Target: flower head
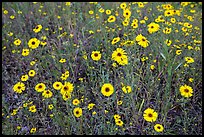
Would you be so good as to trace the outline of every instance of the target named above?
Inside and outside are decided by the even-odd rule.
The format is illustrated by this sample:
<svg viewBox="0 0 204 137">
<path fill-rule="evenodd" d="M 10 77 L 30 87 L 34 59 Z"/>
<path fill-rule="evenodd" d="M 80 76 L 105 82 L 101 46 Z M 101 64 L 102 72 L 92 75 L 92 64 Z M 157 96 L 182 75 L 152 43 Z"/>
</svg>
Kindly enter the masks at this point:
<svg viewBox="0 0 204 137">
<path fill-rule="evenodd" d="M 144 112 L 143 116 L 145 120 L 149 122 L 152 122 L 156 121 L 156 120 L 158 116 L 157 112 L 156 112 L 152 109 L 151 108 L 147 108 Z"/>
<path fill-rule="evenodd" d="M 114 90 L 114 86 L 113 88 L 112 84 L 108 83 L 107 83 L 103 84 L 103 85 L 101 89 L 101 93 L 105 96 L 108 97 L 113 94 Z"/>
<path fill-rule="evenodd" d="M 19 83 L 16 83 L 13 87 L 14 92 L 18 93 L 22 93 L 23 90 L 24 92 L 25 88 L 25 84 L 21 82 L 17 82 Z"/>
<path fill-rule="evenodd" d="M 82 114 L 82 109 L 78 107 L 76 108 L 74 108 L 73 112 L 75 117 L 77 117 L 77 118 L 81 116 Z"/>
<path fill-rule="evenodd" d="M 92 51 L 91 58 L 95 61 L 96 61 L 100 60 L 101 56 L 101 55 L 100 51 Z"/>
<path fill-rule="evenodd" d="M 192 96 L 193 95 L 193 91 L 192 87 L 189 86 L 185 84 L 186 85 L 181 86 L 179 90 L 182 96 L 183 96 L 187 98 Z"/>
<path fill-rule="evenodd" d="M 161 132 L 165 129 L 164 128 L 161 124 L 156 124 L 154 127 L 155 131 L 157 132 Z"/>
</svg>

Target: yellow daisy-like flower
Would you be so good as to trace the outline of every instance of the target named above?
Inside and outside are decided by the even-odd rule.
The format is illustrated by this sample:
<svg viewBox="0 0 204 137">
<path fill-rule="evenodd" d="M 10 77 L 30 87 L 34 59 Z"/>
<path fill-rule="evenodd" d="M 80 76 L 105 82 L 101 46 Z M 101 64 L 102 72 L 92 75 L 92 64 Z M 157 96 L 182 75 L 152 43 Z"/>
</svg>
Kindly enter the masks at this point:
<svg viewBox="0 0 204 137">
<path fill-rule="evenodd" d="M 20 39 L 16 39 L 14 42 L 15 45 L 18 46 L 21 44 L 21 40 Z"/>
<path fill-rule="evenodd" d="M 123 9 L 123 14 L 124 18 L 130 18 L 131 14 L 131 11 L 129 9 L 125 9 L 124 11 Z"/>
<path fill-rule="evenodd" d="M 23 49 L 22 52 L 22 56 L 28 56 L 29 54 L 29 49 Z"/>
<path fill-rule="evenodd" d="M 116 125 L 121 126 L 123 126 L 123 121 L 119 119 L 116 119 L 115 121 Z"/>
<path fill-rule="evenodd" d="M 71 93 L 69 92 L 65 92 L 62 97 L 64 101 L 65 100 L 66 101 L 71 98 Z"/>
<path fill-rule="evenodd" d="M 75 117 L 80 118 L 78 117 L 82 116 L 82 109 L 78 107 L 76 108 L 74 108 L 73 112 Z"/>
<path fill-rule="evenodd" d="M 29 111 L 35 113 L 37 110 L 35 105 L 33 105 L 29 107 Z"/>
<path fill-rule="evenodd" d="M 151 34 L 158 31 L 160 27 L 159 24 L 157 24 L 153 22 L 148 25 L 148 30 L 150 34 Z"/>
<path fill-rule="evenodd" d="M 192 87 L 189 86 L 185 84 L 186 85 L 181 86 L 180 89 L 179 89 L 182 96 L 187 97 L 187 98 L 192 96 L 193 95 L 193 91 Z"/>
<path fill-rule="evenodd" d="M 58 61 L 61 63 L 65 63 L 66 61 L 66 59 L 63 59 L 63 58 Z"/>
<path fill-rule="evenodd" d="M 113 50 L 112 56 L 112 60 L 116 60 L 114 61 L 120 60 L 121 57 L 127 54 L 128 53 L 124 52 L 126 51 L 121 48 L 117 48 L 114 52 Z"/>
<path fill-rule="evenodd" d="M 139 45 L 145 48 L 148 46 L 149 46 L 149 44 L 150 42 L 146 39 L 147 38 L 142 35 L 140 34 L 135 38 Z"/>
<path fill-rule="evenodd" d="M 35 86 L 35 90 L 38 92 L 42 92 L 45 91 L 46 87 L 44 83 L 39 83 Z"/>
<path fill-rule="evenodd" d="M 42 27 L 42 25 L 38 25 L 32 30 L 36 33 L 37 33 L 41 31 Z"/>
<path fill-rule="evenodd" d="M 101 55 L 100 51 L 92 51 L 91 58 L 95 61 L 97 61 L 101 59 Z"/>
<path fill-rule="evenodd" d="M 119 105 L 122 105 L 123 101 L 121 100 L 119 101 L 117 101 L 118 106 Z"/>
<path fill-rule="evenodd" d="M 108 17 L 108 22 L 115 22 L 116 18 L 115 16 L 111 15 Z"/>
<path fill-rule="evenodd" d="M 172 30 L 171 28 L 167 28 L 167 27 L 163 29 L 163 33 L 168 34 L 170 34 Z"/>
<path fill-rule="evenodd" d="M 65 82 L 65 83 L 62 87 L 60 91 L 60 92 L 62 95 L 66 93 L 71 93 L 72 92 L 74 88 L 73 84 L 69 82 Z"/>
<path fill-rule="evenodd" d="M 105 11 L 107 15 L 110 15 L 111 14 L 111 10 L 106 9 L 108 10 Z"/>
<path fill-rule="evenodd" d="M 123 9 L 125 9 L 127 6 L 128 5 L 124 2 L 120 4 L 120 8 Z"/>
<path fill-rule="evenodd" d="M 53 93 L 49 90 L 44 90 L 42 94 L 42 95 L 44 98 L 48 98 L 52 97 Z"/>
<path fill-rule="evenodd" d="M 80 100 L 78 99 L 74 99 L 72 102 L 73 105 L 79 105 L 80 104 Z"/>
<path fill-rule="evenodd" d="M 55 81 L 57 82 L 53 83 L 53 88 L 56 90 L 60 90 L 61 89 L 63 84 L 61 82 Z"/>
<path fill-rule="evenodd" d="M 111 43 L 113 45 L 120 41 L 120 37 L 116 37 L 115 39 L 114 37 Z"/>
<path fill-rule="evenodd" d="M 149 122 L 153 122 L 156 121 L 156 120 L 158 116 L 157 112 L 154 111 L 154 109 L 148 108 L 144 111 L 144 112 L 143 116 L 145 120 Z"/>
<path fill-rule="evenodd" d="M 161 132 L 165 129 L 164 128 L 161 124 L 156 124 L 154 127 L 155 131 L 157 132 Z"/>
<path fill-rule="evenodd" d="M 166 43 L 168 47 L 169 46 L 172 44 L 172 41 L 168 39 L 166 39 L 165 41 L 165 45 Z"/>
<path fill-rule="evenodd" d="M 131 27 L 132 25 L 133 30 L 134 29 L 138 28 L 138 23 L 136 22 L 132 22 Z"/>
<path fill-rule="evenodd" d="M 120 115 L 116 114 L 115 113 L 114 118 L 116 120 L 118 120 L 122 117 Z"/>
<path fill-rule="evenodd" d="M 150 67 L 151 70 L 154 70 L 155 68 L 154 64 L 153 66 L 152 64 Z"/>
<path fill-rule="evenodd" d="M 132 91 L 131 86 L 123 86 L 122 89 L 124 93 L 130 93 Z"/>
<path fill-rule="evenodd" d="M 17 82 L 19 83 L 16 83 L 13 87 L 14 92 L 18 93 L 22 93 L 23 90 L 24 92 L 25 88 L 25 84 L 21 82 Z"/>
<path fill-rule="evenodd" d="M 93 103 L 89 103 L 87 108 L 90 110 L 94 108 L 93 107 L 96 105 Z"/>
<path fill-rule="evenodd" d="M 30 131 L 30 133 L 35 133 L 36 132 L 36 128 L 32 128 Z"/>
<path fill-rule="evenodd" d="M 182 50 L 176 50 L 176 55 L 180 55 L 182 52 Z"/>
<path fill-rule="evenodd" d="M 54 107 L 53 104 L 49 104 L 51 105 L 48 105 L 48 107 L 51 111 Z"/>
<path fill-rule="evenodd" d="M 191 57 L 185 57 L 185 61 L 188 63 L 193 63 L 194 61 L 195 60 Z"/>
<path fill-rule="evenodd" d="M 26 75 L 22 75 L 21 77 L 21 81 L 27 81 L 29 77 L 27 74 Z"/>
<path fill-rule="evenodd" d="M 108 83 L 107 83 L 103 84 L 103 85 L 101 89 L 101 93 L 105 96 L 108 97 L 112 95 L 114 91 L 114 86 L 113 88 L 112 84 Z"/>
<path fill-rule="evenodd" d="M 31 38 L 28 43 L 29 48 L 34 49 L 35 49 L 39 46 L 40 42 L 41 41 L 36 38 Z"/>
</svg>

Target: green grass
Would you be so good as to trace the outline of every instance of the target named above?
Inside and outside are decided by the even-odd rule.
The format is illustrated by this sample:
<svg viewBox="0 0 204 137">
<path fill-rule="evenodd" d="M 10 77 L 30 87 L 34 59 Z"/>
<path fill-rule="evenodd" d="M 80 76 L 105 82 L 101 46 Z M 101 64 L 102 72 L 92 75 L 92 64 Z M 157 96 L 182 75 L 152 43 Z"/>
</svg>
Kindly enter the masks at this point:
<svg viewBox="0 0 204 137">
<path fill-rule="evenodd" d="M 2 134 L 11 135 L 25 135 L 30 134 L 43 135 L 52 134 L 56 135 L 83 134 L 112 134 L 155 135 L 159 134 L 168 135 L 202 135 L 202 63 L 202 43 L 196 42 L 201 41 L 202 31 L 202 3 L 191 2 L 184 6 L 179 2 L 152 2 L 144 3 L 144 7 L 140 8 L 137 3 L 126 3 L 130 8 L 131 13 L 129 25 L 125 27 L 122 23 L 124 19 L 123 15 L 123 11 L 120 7 L 121 2 L 100 2 L 96 3 L 82 2 L 71 2 L 70 7 L 64 2 L 40 2 L 36 3 L 28 2 L 3 2 L 2 5 Z M 71 98 L 65 101 L 59 91 L 53 89 L 53 83 L 57 81 L 64 82 L 71 82 L 74 87 Z M 113 51 L 120 47 L 126 51 L 129 63 L 123 66 L 118 64 L 116 68 L 111 65 L 116 61 L 111 59 Z M 27 79 L 24 83 L 27 88 L 21 94 L 14 92 L 13 87 L 16 83 L 21 81 L 21 76 L 27 74 L 32 69 L 36 71 L 36 75 Z M 164 20 L 172 24 L 169 25 L 164 22 L 158 22 L 160 28 L 157 32 L 150 34 L 148 31 L 148 25 L 156 19 L 159 15 L 163 15 Z M 41 93 L 35 91 L 35 86 L 42 81 L 53 94 L 52 98 L 44 98 Z M 159 114 L 155 122 L 148 122 L 144 120 L 143 113 L 148 108 L 152 108 Z M 171 4 L 175 10 L 181 10 L 180 15 L 164 16 L 164 10 L 161 6 L 165 4 Z M 185 84 L 193 88 L 193 97 L 187 98 L 182 96 L 178 88 Z M 101 92 L 101 88 L 104 83 L 111 83 L 114 88 L 114 93 L 108 97 L 104 96 Z M 28 41 L 34 37 L 40 40 L 48 43 L 44 46 L 40 45 L 37 49 L 32 49 L 28 47 Z M 148 47 L 144 48 L 139 45 L 134 38 L 140 34 L 144 35 L 150 43 Z M 111 23 L 107 22 L 109 15 L 106 14 L 106 10 L 111 10 L 111 15 L 115 15 L 117 11 L 116 21 Z M 91 57 L 92 51 L 99 51 L 102 55 L 100 60 L 94 61 Z M 73 110 L 77 107 L 83 108 L 82 116 L 78 118 L 74 115 Z M 123 126 L 116 125 L 114 118 L 114 114 L 119 114 L 123 122 Z M 163 132 L 155 132 L 154 125 L 158 123 L 164 126 Z M 122 84 L 131 86 L 132 90 L 130 93 L 124 93 L 122 89 Z M 62 73 L 69 70 L 69 77 L 65 81 L 60 78 Z M 131 26 L 133 19 L 138 19 L 138 28 L 134 29 Z M 182 31 L 184 23 L 192 24 L 192 28 L 187 28 L 187 32 Z M 42 25 L 42 30 L 36 34 L 33 30 L 38 24 Z M 22 56 L 22 50 L 26 48 L 30 49 L 29 56 Z M 111 44 L 112 39 L 120 35 L 120 41 L 114 45 Z M 133 40 L 133 46 L 121 45 L 124 41 Z M 29 106 L 36 105 L 37 112 L 33 113 L 29 111 Z M 173 29 L 169 35 L 162 32 L 166 27 Z M 186 63 L 185 57 L 193 57 L 194 63 Z M 77 98 L 81 103 L 77 106 L 73 105 L 72 101 Z M 21 40 L 20 46 L 13 45 L 16 38 Z M 90 111 L 87 107 L 90 102 L 96 105 Z M 169 47 L 165 42 L 166 39 L 173 41 Z M 49 104 L 53 104 L 54 108 L 51 110 L 47 109 Z M 140 22 L 145 17 L 149 18 L 144 24 Z M 180 55 L 175 54 L 178 49 L 183 50 Z M 145 62 L 141 61 L 142 57 L 149 57 Z M 58 62 L 62 58 L 66 59 L 65 63 Z M 36 132 L 30 133 L 31 128 L 36 128 Z M 171 18 L 175 18 L 177 22 L 171 23 Z M 35 65 L 30 65 L 30 61 L 36 61 Z M 92 15 L 88 14 L 91 9 L 95 13 Z M 41 36 L 46 36 L 47 40 L 42 40 Z M 16 114 L 12 115 L 14 109 L 18 110 Z M 100 8 L 104 9 L 103 13 L 98 12 Z M 155 66 L 154 70 L 149 69 L 151 65 Z M 10 19 L 11 14 L 15 16 L 15 19 Z M 118 105 L 117 101 L 122 101 L 122 105 Z M 22 105 L 31 102 L 27 107 Z M 189 78 L 193 78 L 193 82 L 189 82 Z M 188 45 L 193 47 L 193 49 L 189 49 Z M 83 59 L 85 54 L 88 59 Z M 78 79 L 83 77 L 83 82 Z M 90 35 L 90 31 L 95 32 Z M 7 35 L 12 32 L 12 36 Z M 195 9 L 195 13 L 191 12 Z M 192 16 L 193 20 L 189 20 Z M 91 114 L 95 111 L 95 115 Z M 20 125 L 20 129 L 16 128 Z"/>
</svg>

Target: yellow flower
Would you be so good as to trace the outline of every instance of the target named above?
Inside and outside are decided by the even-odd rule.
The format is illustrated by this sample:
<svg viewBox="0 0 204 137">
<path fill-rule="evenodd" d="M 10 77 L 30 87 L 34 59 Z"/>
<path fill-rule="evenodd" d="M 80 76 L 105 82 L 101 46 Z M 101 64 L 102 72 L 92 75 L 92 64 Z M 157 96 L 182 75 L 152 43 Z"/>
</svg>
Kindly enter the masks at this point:
<svg viewBox="0 0 204 137">
<path fill-rule="evenodd" d="M 103 84 L 103 85 L 101 89 L 101 93 L 105 96 L 108 97 L 112 95 L 114 91 L 114 86 L 113 88 L 112 84 L 108 83 L 107 83 Z"/>
<path fill-rule="evenodd" d="M 147 37 L 145 37 L 140 34 L 135 38 L 139 45 L 145 48 L 150 45 L 149 44 L 150 42 L 145 38 Z"/>
<path fill-rule="evenodd" d="M 116 120 L 118 120 L 122 117 L 120 115 L 116 114 L 115 113 L 114 118 Z"/>
<path fill-rule="evenodd" d="M 120 37 L 116 37 L 115 39 L 114 37 L 111 43 L 113 45 L 120 41 Z"/>
<path fill-rule="evenodd" d="M 150 34 L 151 34 L 158 31 L 160 27 L 159 24 L 157 24 L 153 22 L 148 25 L 148 30 Z"/>
<path fill-rule="evenodd" d="M 191 57 L 185 57 L 185 61 L 188 63 L 193 63 L 194 61 L 195 60 Z"/>
<path fill-rule="evenodd" d="M 8 14 L 8 10 L 4 10 L 3 12 L 5 15 Z"/>
<path fill-rule="evenodd" d="M 168 34 L 170 34 L 172 29 L 170 28 L 165 27 L 167 28 L 163 29 L 163 33 Z"/>
<path fill-rule="evenodd" d="M 29 77 L 27 74 L 26 75 L 22 75 L 21 77 L 21 81 L 27 81 Z"/>
<path fill-rule="evenodd" d="M 60 90 L 61 89 L 63 84 L 61 82 L 55 81 L 57 82 L 53 83 L 53 88 L 56 90 Z"/>
<path fill-rule="evenodd" d="M 37 110 L 35 105 L 33 105 L 29 107 L 29 111 L 35 113 Z"/>
<path fill-rule="evenodd" d="M 180 55 L 182 52 L 182 50 L 176 50 L 176 55 Z"/>
<path fill-rule="evenodd" d="M 65 100 L 66 101 L 71 98 L 71 93 L 70 92 L 66 92 L 63 94 L 63 98 L 62 96 L 63 100 Z"/>
<path fill-rule="evenodd" d="M 21 40 L 20 39 L 16 39 L 14 42 L 15 45 L 18 46 L 21 44 Z"/>
<path fill-rule="evenodd" d="M 36 38 L 31 38 L 28 43 L 29 48 L 34 49 L 35 49 L 39 46 L 40 42 L 41 41 Z"/>
<path fill-rule="evenodd" d="M 154 70 L 155 68 L 154 64 L 153 66 L 152 64 L 150 67 L 151 70 Z"/>
<path fill-rule="evenodd" d="M 51 111 L 54 107 L 53 104 L 49 104 L 51 105 L 48 105 L 48 107 Z"/>
<path fill-rule="evenodd" d="M 131 90 L 131 86 L 123 86 L 122 89 L 124 93 L 131 93 L 132 89 Z"/>
<path fill-rule="evenodd" d="M 155 131 L 157 132 L 161 132 L 165 129 L 164 128 L 161 124 L 156 124 L 154 127 Z"/>
<path fill-rule="evenodd" d="M 189 78 L 189 82 L 193 82 L 195 80 L 193 78 Z"/>
<path fill-rule="evenodd" d="M 63 59 L 63 58 L 58 61 L 61 63 L 65 63 L 66 61 L 66 59 Z"/>
<path fill-rule="evenodd" d="M 133 27 L 133 29 L 139 28 L 138 27 L 138 23 L 136 22 L 132 22 L 131 26 Z"/>
<path fill-rule="evenodd" d="M 95 61 L 97 61 L 101 59 L 101 55 L 100 51 L 92 51 L 91 58 Z"/>
<path fill-rule="evenodd" d="M 120 4 L 120 8 L 123 9 L 125 9 L 127 6 L 128 5 L 124 2 Z"/>
<path fill-rule="evenodd" d="M 131 11 L 129 9 L 125 9 L 124 11 L 123 9 L 123 14 L 124 18 L 130 18 L 131 14 Z"/>
<path fill-rule="evenodd" d="M 30 133 L 35 133 L 36 132 L 36 128 L 32 128 L 30 131 Z"/>
<path fill-rule="evenodd" d="M 149 122 L 153 122 L 156 121 L 156 120 L 158 116 L 157 112 L 156 112 L 152 109 L 151 108 L 147 108 L 144 112 L 143 115 L 144 119 Z"/>
<path fill-rule="evenodd" d="M 42 94 L 42 95 L 44 98 L 48 98 L 52 97 L 53 93 L 49 90 L 44 90 Z"/>
<path fill-rule="evenodd" d="M 189 86 L 185 84 L 186 85 L 181 86 L 179 90 L 182 96 L 187 97 L 187 98 L 192 96 L 193 95 L 193 91 L 192 87 Z"/>
<path fill-rule="evenodd" d="M 42 92 L 45 91 L 46 87 L 44 83 L 39 83 L 35 86 L 35 90 L 38 92 Z"/>
<path fill-rule="evenodd" d="M 91 15 L 95 12 L 92 10 L 90 10 L 89 13 Z"/>
<path fill-rule="evenodd" d="M 36 33 L 37 33 L 41 31 L 42 27 L 42 25 L 38 25 L 32 30 Z"/>
<path fill-rule="evenodd" d="M 96 115 L 96 111 L 94 111 L 93 110 L 92 115 Z"/>
<path fill-rule="evenodd" d="M 108 17 L 108 22 L 115 22 L 116 18 L 115 16 L 111 15 Z"/>
<path fill-rule="evenodd" d="M 106 14 L 109 15 L 111 14 L 111 10 L 106 10 Z"/>
<path fill-rule="evenodd" d="M 74 108 L 73 112 L 75 117 L 80 118 L 78 117 L 82 116 L 82 109 L 78 107 L 76 108 Z"/>
<path fill-rule="evenodd" d="M 22 56 L 28 56 L 29 54 L 29 49 L 23 49 L 22 52 Z"/>
<path fill-rule="evenodd" d="M 79 99 L 75 99 L 72 101 L 73 105 L 79 105 L 80 104 L 80 100 Z"/>
<path fill-rule="evenodd" d="M 166 39 L 165 44 L 167 44 L 167 46 L 170 46 L 172 43 L 172 41 L 168 39 Z"/>
<path fill-rule="evenodd" d="M 93 103 L 89 103 L 87 108 L 90 110 L 94 108 L 93 107 L 96 105 Z"/>
<path fill-rule="evenodd" d="M 118 106 L 119 105 L 122 105 L 123 101 L 119 100 L 121 101 L 117 101 Z"/>
<path fill-rule="evenodd" d="M 74 88 L 73 84 L 69 82 L 65 82 L 65 83 L 62 87 L 60 92 L 62 95 L 66 93 L 71 93 L 72 92 Z"/>
<path fill-rule="evenodd" d="M 123 121 L 119 119 L 116 119 L 115 121 L 116 125 L 121 126 L 123 126 Z"/>
<path fill-rule="evenodd" d="M 14 92 L 18 93 L 22 93 L 23 90 L 24 92 L 25 88 L 25 84 L 21 82 L 17 82 L 19 83 L 16 83 L 13 87 Z"/>
</svg>

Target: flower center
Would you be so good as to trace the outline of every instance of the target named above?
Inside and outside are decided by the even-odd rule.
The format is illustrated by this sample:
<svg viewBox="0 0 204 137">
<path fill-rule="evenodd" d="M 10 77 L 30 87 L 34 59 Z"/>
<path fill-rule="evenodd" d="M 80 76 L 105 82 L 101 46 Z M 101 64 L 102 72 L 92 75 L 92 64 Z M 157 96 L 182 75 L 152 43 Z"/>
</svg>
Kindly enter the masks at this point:
<svg viewBox="0 0 204 137">
<path fill-rule="evenodd" d="M 161 129 L 161 127 L 159 126 L 156 128 Z"/>
<path fill-rule="evenodd" d="M 105 88 L 105 91 L 108 92 L 111 90 L 109 88 Z"/>
<path fill-rule="evenodd" d="M 32 45 L 35 45 L 35 42 L 33 40 Z"/>
<path fill-rule="evenodd" d="M 117 56 L 122 56 L 121 53 L 118 53 Z"/>
<path fill-rule="evenodd" d="M 147 115 L 150 117 L 154 116 L 150 113 Z"/>
<path fill-rule="evenodd" d="M 18 89 L 21 89 L 21 86 L 18 86 Z"/>
<path fill-rule="evenodd" d="M 42 88 L 42 85 L 39 85 L 39 88 Z"/>
<path fill-rule="evenodd" d="M 185 89 L 184 92 L 188 93 L 190 91 L 187 89 Z"/>
<path fill-rule="evenodd" d="M 97 57 L 98 55 L 98 53 L 95 53 L 94 56 Z"/>
<path fill-rule="evenodd" d="M 69 89 L 66 85 L 64 88 L 65 92 L 66 91 Z"/>
<path fill-rule="evenodd" d="M 76 114 L 79 114 L 79 111 L 76 111 Z"/>
</svg>

